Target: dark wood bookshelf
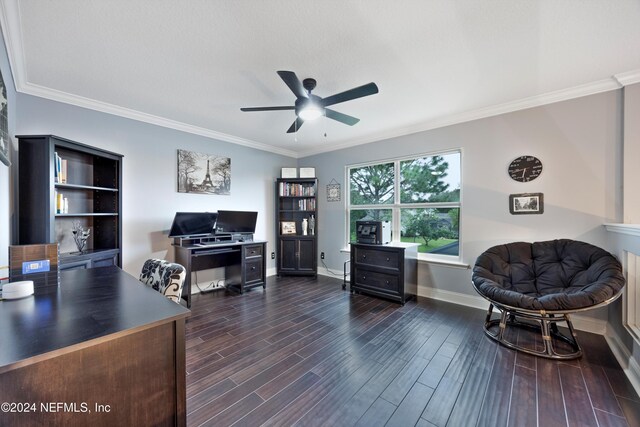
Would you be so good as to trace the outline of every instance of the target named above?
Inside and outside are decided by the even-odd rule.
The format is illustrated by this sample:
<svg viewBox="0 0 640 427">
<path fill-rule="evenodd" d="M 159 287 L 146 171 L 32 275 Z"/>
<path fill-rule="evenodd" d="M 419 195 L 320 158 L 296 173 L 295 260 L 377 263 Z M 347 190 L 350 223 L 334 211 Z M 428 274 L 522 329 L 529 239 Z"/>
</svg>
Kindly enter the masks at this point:
<svg viewBox="0 0 640 427">
<path fill-rule="evenodd" d="M 276 180 L 276 203 L 277 271 L 278 275 L 317 275 L 317 236 L 318 224 L 317 195 L 318 187 L 316 178 L 281 178 Z M 314 233 L 309 226 L 306 236 L 303 232 L 303 219 L 309 220 L 313 214 L 315 221 Z M 284 222 L 295 223 L 295 233 L 283 233 L 283 226 Z"/>
<path fill-rule="evenodd" d="M 19 195 L 16 244 L 58 243 L 61 256 L 60 269 L 88 268 L 113 264 L 121 267 L 122 253 L 121 194 L 122 172 L 122 155 L 52 135 L 19 135 L 19 155 L 18 189 Z M 71 232 L 74 222 L 91 230 L 85 253 L 79 255 Z M 57 155 L 66 162 L 66 182 L 59 182 Z M 57 193 L 67 199 L 68 212 L 58 212 Z"/>
</svg>

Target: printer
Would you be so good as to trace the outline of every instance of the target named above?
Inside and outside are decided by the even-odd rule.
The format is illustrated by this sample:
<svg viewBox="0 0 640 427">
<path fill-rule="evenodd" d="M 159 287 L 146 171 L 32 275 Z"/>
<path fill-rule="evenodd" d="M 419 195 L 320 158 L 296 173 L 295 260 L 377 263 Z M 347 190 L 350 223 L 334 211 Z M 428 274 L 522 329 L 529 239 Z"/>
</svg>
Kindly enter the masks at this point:
<svg viewBox="0 0 640 427">
<path fill-rule="evenodd" d="M 358 220 L 356 223 L 356 235 L 357 243 L 378 244 L 386 244 L 391 242 L 391 227 L 389 221 L 378 221 Z"/>
</svg>

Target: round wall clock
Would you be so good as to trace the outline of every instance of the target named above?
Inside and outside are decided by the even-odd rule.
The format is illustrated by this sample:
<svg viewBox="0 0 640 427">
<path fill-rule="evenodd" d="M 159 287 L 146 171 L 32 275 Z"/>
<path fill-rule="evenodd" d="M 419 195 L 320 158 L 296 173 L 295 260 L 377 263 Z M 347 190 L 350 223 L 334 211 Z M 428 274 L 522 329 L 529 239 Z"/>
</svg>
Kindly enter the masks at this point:
<svg viewBox="0 0 640 427">
<path fill-rule="evenodd" d="M 520 182 L 528 182 L 534 180 L 541 174 L 543 167 L 542 163 L 536 156 L 524 155 L 513 160 L 508 167 L 508 175 L 514 180 Z"/>
</svg>

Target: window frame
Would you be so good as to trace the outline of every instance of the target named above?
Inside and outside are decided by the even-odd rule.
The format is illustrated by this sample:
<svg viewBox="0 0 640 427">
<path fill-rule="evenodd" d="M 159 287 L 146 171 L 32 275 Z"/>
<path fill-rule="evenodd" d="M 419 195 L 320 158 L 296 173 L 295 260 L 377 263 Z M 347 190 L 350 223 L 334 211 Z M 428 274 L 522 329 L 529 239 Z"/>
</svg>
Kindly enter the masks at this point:
<svg viewBox="0 0 640 427">
<path fill-rule="evenodd" d="M 352 210 L 387 209 L 392 211 L 391 227 L 392 231 L 392 242 L 400 243 L 401 215 L 402 209 L 458 208 L 458 256 L 426 253 L 418 253 L 419 260 L 447 263 L 456 263 L 462 260 L 462 233 L 463 189 L 463 152 L 462 148 L 451 149 L 415 154 L 387 159 L 383 159 L 349 165 L 345 166 L 346 197 L 345 216 L 345 226 L 346 248 L 351 240 L 351 227 L 350 215 Z M 433 202 L 401 203 L 400 183 L 401 179 L 400 163 L 404 161 L 427 157 L 451 155 L 449 154 L 458 154 L 460 161 L 459 165 L 460 183 L 460 197 L 458 202 Z M 350 174 L 351 170 L 363 167 L 384 164 L 393 162 L 394 180 L 394 190 L 393 203 L 387 204 L 377 204 L 351 205 L 351 185 Z"/>
</svg>

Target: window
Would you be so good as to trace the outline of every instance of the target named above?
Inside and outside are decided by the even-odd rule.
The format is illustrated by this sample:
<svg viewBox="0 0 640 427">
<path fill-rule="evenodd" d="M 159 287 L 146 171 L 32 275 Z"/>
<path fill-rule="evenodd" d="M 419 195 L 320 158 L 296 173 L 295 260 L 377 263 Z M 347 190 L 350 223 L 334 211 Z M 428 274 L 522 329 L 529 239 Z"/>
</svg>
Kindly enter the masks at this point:
<svg viewBox="0 0 640 427">
<path fill-rule="evenodd" d="M 373 220 L 390 221 L 392 228 L 392 240 L 397 241 L 419 243 L 418 253 L 459 257 L 460 184 L 461 154 L 457 151 L 394 160 L 378 163 L 348 167 L 349 197 L 347 209 L 349 221 L 349 241 L 355 241 L 355 221 L 360 220 Z"/>
</svg>

